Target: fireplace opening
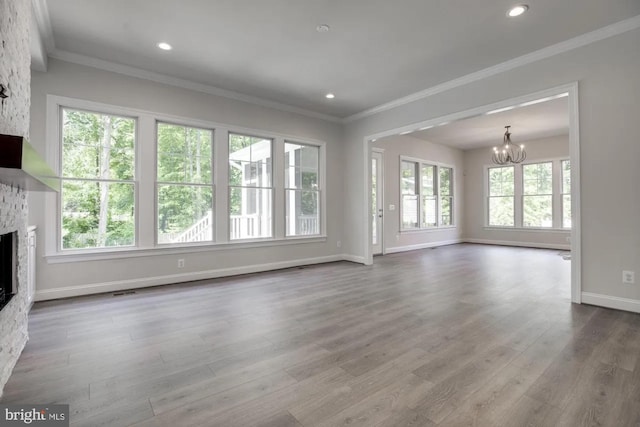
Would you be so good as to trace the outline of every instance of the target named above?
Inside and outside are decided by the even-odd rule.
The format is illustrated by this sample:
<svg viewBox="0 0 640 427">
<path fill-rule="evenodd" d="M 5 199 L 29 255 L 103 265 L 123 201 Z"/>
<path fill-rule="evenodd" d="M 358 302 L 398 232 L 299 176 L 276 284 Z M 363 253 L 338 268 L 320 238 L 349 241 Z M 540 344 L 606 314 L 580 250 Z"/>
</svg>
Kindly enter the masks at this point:
<svg viewBox="0 0 640 427">
<path fill-rule="evenodd" d="M 7 304 L 16 293 L 16 247 L 17 233 L 15 232 L 0 235 L 0 310 Z"/>
</svg>

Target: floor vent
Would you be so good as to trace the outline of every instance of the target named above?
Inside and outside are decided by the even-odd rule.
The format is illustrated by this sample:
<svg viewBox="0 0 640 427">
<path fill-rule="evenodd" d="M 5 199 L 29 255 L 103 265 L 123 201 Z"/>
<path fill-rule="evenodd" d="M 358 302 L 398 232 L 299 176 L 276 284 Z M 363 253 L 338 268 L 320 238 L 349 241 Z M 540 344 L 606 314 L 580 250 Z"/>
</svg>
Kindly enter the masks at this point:
<svg viewBox="0 0 640 427">
<path fill-rule="evenodd" d="M 133 290 L 130 290 L 126 291 L 118 292 L 111 294 L 114 296 L 120 296 L 133 294 L 137 293 Z"/>
</svg>

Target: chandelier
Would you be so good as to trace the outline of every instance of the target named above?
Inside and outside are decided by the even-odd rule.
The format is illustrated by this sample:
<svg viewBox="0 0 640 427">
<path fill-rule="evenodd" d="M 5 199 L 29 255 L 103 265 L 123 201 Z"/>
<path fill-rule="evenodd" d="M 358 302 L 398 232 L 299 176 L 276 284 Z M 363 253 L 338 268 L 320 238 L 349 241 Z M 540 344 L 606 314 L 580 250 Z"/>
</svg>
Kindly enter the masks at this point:
<svg viewBox="0 0 640 427">
<path fill-rule="evenodd" d="M 511 134 L 509 130 L 511 126 L 505 126 L 506 130 L 504 135 L 502 148 L 493 147 L 492 162 L 499 165 L 522 163 L 526 158 L 526 153 L 524 149 L 524 145 L 517 145 L 512 143 L 510 138 Z"/>
</svg>

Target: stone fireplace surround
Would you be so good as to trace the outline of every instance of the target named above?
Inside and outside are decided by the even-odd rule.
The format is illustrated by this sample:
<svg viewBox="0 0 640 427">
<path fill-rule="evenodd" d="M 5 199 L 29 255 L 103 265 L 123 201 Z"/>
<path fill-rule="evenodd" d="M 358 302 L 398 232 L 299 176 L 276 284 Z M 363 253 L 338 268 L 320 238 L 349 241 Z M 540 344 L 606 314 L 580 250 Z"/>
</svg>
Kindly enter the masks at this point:
<svg viewBox="0 0 640 427">
<path fill-rule="evenodd" d="M 27 201 L 25 192 L 15 188 L 0 183 L 0 234 L 16 232 L 17 241 L 16 254 L 16 267 L 17 293 L 0 312 L 0 388 L 6 383 L 28 339 L 27 326 L 28 305 L 27 286 L 27 268 L 28 246 L 27 223 Z"/>
</svg>

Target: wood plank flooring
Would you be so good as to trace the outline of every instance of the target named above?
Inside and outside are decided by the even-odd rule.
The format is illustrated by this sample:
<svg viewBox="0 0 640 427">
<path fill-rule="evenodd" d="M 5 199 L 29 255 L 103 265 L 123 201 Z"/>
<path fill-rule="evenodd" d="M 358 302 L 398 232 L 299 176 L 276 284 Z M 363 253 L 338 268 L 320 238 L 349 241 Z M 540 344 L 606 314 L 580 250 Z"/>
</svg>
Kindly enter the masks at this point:
<svg viewBox="0 0 640 427">
<path fill-rule="evenodd" d="M 378 257 L 370 267 L 345 262 L 140 290 L 125 296 L 103 295 L 36 304 L 30 315 L 30 340 L 4 391 L 2 403 L 69 403 L 73 426 L 380 426 L 640 426 L 640 315 L 570 303 L 570 265 L 557 251 L 464 244 Z"/>
</svg>

